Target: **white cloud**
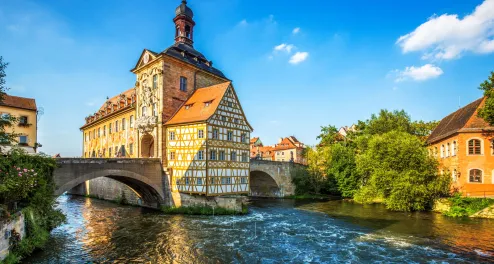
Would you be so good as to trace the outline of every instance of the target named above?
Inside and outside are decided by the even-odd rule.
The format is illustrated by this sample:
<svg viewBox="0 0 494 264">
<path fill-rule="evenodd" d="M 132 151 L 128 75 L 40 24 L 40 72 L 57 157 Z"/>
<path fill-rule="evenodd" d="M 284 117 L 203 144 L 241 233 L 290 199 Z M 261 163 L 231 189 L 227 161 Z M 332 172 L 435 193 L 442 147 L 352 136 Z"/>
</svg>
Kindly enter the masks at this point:
<svg viewBox="0 0 494 264">
<path fill-rule="evenodd" d="M 394 70 L 387 75 L 395 78 L 395 82 L 400 82 L 408 80 L 419 81 L 424 81 L 430 79 L 436 78 L 443 74 L 443 70 L 440 68 L 431 64 L 426 64 L 418 68 L 414 66 L 406 67 L 403 71 L 398 70 Z"/>
<path fill-rule="evenodd" d="M 248 24 L 247 20 L 245 19 L 244 19 L 238 23 L 238 26 L 247 26 Z"/>
<path fill-rule="evenodd" d="M 291 53 L 292 49 L 296 48 L 295 47 L 294 45 L 290 44 L 282 43 L 282 44 L 275 46 L 274 49 L 276 51 L 286 51 L 287 53 Z"/>
<path fill-rule="evenodd" d="M 300 27 L 297 27 L 293 29 L 292 33 L 294 34 L 298 34 L 300 31 Z"/>
<path fill-rule="evenodd" d="M 494 0 L 486 0 L 476 8 L 472 13 L 461 18 L 456 14 L 444 14 L 440 16 L 434 15 L 426 22 L 417 27 L 414 31 L 400 37 L 396 42 L 402 49 L 403 53 L 418 51 L 424 52 L 422 59 L 452 59 L 460 57 L 463 53 L 469 51 L 477 53 L 489 53 L 494 52 Z"/>
<path fill-rule="evenodd" d="M 296 65 L 294 64 L 298 64 L 304 61 L 308 58 L 309 54 L 308 52 L 297 52 L 290 58 L 289 63 Z"/>
</svg>

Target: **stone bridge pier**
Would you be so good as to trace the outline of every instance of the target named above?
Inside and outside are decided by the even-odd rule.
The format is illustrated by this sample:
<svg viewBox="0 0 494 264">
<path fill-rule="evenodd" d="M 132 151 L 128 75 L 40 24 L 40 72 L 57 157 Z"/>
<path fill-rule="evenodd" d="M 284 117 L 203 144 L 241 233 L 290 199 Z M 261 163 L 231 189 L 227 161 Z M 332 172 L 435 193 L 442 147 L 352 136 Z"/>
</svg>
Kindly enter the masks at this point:
<svg viewBox="0 0 494 264">
<path fill-rule="evenodd" d="M 72 190 L 76 187 L 76 192 L 83 195 L 88 193 L 85 185 L 86 181 L 104 177 L 110 178 L 124 184 L 134 191 L 139 196 L 142 201 L 142 205 L 155 208 L 162 204 L 169 204 L 171 199 L 168 191 L 169 188 L 168 179 L 163 171 L 160 159 L 104 159 L 72 158 L 58 158 L 56 163 L 60 166 L 54 172 L 54 179 L 56 186 L 55 195 L 59 195 Z"/>
<path fill-rule="evenodd" d="M 303 167 L 303 165 L 290 162 L 282 162 L 252 159 L 250 163 L 250 191 L 249 196 L 260 197 L 283 197 L 293 195 L 295 194 L 295 187 L 292 181 L 292 174 L 295 169 Z"/>
</svg>

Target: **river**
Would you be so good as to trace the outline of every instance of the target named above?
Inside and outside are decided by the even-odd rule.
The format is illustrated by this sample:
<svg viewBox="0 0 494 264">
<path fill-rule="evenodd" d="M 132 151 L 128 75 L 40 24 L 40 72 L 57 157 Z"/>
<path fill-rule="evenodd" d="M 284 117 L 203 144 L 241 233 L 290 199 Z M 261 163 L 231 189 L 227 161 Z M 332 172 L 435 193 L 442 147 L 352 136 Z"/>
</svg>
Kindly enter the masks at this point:
<svg viewBox="0 0 494 264">
<path fill-rule="evenodd" d="M 119 206 L 109 202 L 87 198 L 64 195 L 59 198 L 59 206 L 67 216 L 67 223 L 52 231 L 52 238 L 44 250 L 35 252 L 25 263 L 310 263 L 367 263 L 371 262 L 390 263 L 474 263 L 494 261 L 494 220 L 482 219 L 453 219 L 434 213 L 401 213 L 388 211 L 381 205 L 363 206 L 344 201 L 253 200 L 248 216 L 196 216 L 164 215 L 152 210 L 127 206 Z"/>
</svg>

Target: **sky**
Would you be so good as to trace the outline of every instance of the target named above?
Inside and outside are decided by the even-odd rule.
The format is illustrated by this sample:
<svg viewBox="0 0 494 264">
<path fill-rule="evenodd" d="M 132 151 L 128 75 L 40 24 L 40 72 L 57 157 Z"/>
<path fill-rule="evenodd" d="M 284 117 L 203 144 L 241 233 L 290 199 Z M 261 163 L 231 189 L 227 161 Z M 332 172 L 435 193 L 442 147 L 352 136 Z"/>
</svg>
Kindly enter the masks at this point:
<svg viewBox="0 0 494 264">
<path fill-rule="evenodd" d="M 189 0 L 188 5 L 195 11 L 194 47 L 203 54 L 232 81 L 247 117 L 254 130 L 251 136 L 259 136 L 265 145 L 277 143 L 278 138 L 293 135 L 308 145 L 316 144 L 321 126 L 332 125 L 339 127 L 365 120 L 381 109 L 408 111 L 413 120 L 438 120 L 470 102 L 482 96 L 479 86 L 494 69 L 494 0 L 377 1 L 355 0 L 315 0 L 311 1 L 251 0 Z M 134 86 L 136 76 L 130 72 L 145 47 L 158 53 L 174 43 L 174 11 L 180 0 L 149 0 L 131 1 L 109 0 L 49 0 L 39 1 L 17 0 L 0 0 L 0 55 L 9 63 L 6 81 L 12 95 L 34 98 L 44 112 L 39 121 L 38 140 L 43 146 L 39 151 L 66 156 L 81 156 L 82 134 L 79 129 L 84 123 L 84 117 L 94 113 L 109 98 Z"/>
</svg>

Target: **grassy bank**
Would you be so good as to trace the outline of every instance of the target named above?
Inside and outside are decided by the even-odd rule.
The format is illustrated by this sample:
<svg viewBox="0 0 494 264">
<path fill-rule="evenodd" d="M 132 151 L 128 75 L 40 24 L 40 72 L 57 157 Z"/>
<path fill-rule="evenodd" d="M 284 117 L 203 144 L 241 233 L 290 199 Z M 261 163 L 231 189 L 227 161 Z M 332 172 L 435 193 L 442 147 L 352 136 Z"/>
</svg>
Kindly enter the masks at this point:
<svg viewBox="0 0 494 264">
<path fill-rule="evenodd" d="M 449 210 L 443 213 L 444 215 L 452 217 L 463 217 L 470 216 L 494 204 L 494 199 L 484 198 L 475 198 L 463 197 L 459 194 L 457 194 L 447 200 L 451 206 Z"/>
<path fill-rule="evenodd" d="M 210 206 L 202 206 L 174 207 L 162 206 L 160 210 L 166 214 L 172 214 L 195 215 L 243 215 L 248 213 L 248 207 L 245 205 L 242 206 L 242 211 L 238 212 L 234 210 L 222 208 L 218 207 L 214 208 Z"/>
</svg>

